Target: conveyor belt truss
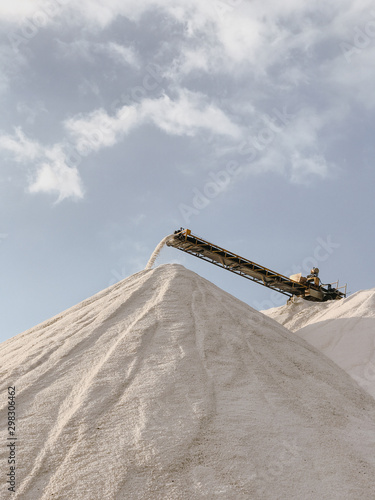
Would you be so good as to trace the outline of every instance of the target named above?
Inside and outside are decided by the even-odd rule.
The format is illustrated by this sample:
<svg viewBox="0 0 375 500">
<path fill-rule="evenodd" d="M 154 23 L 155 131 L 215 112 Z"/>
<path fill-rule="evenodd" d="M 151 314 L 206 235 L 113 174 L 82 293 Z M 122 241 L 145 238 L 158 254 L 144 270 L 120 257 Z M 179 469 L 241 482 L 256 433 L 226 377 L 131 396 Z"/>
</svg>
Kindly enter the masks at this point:
<svg viewBox="0 0 375 500">
<path fill-rule="evenodd" d="M 179 229 L 167 242 L 167 246 L 173 247 L 206 261 L 259 284 L 277 291 L 287 296 L 301 296 L 309 300 L 314 300 L 321 301 L 336 298 L 343 298 L 345 294 L 336 289 L 325 289 L 324 287 L 300 283 L 229 251 L 211 243 L 191 233 L 190 229 Z"/>
</svg>

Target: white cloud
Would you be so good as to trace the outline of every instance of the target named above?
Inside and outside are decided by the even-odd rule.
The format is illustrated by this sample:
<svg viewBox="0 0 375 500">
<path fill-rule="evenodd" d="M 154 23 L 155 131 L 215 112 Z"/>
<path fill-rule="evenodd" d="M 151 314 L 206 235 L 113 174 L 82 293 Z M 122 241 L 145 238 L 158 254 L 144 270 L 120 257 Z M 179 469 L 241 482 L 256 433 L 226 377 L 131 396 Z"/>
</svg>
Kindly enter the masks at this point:
<svg viewBox="0 0 375 500">
<path fill-rule="evenodd" d="M 64 152 L 61 147 L 57 145 L 50 150 L 46 151 L 46 155 L 48 162 L 44 161 L 39 165 L 35 176 L 35 180 L 31 183 L 28 189 L 30 193 L 39 193 L 58 194 L 58 202 L 68 198 L 78 199 L 83 198 L 83 191 L 82 184 L 79 173 L 76 167 L 71 167 L 66 164 L 66 157 Z"/>
<path fill-rule="evenodd" d="M 16 129 L 14 135 L 0 135 L 0 148 L 9 152 L 17 162 L 27 162 L 32 165 L 35 172 L 29 188 L 30 193 L 58 193 L 58 201 L 68 198 L 83 198 L 82 182 L 76 165 L 72 165 L 71 157 L 75 157 L 80 162 L 83 157 L 115 144 L 136 127 L 150 122 L 171 135 L 180 135 L 193 136 L 204 130 L 216 134 L 238 139 L 241 135 L 241 129 L 236 125 L 214 104 L 206 102 L 206 98 L 202 94 L 181 90 L 176 100 L 164 96 L 158 99 L 145 99 L 135 106 L 124 106 L 111 117 L 103 108 L 86 115 L 79 115 L 64 122 L 65 128 L 72 139 L 72 144 L 56 144 L 52 147 L 43 145 L 26 137 L 20 128 Z"/>
<path fill-rule="evenodd" d="M 78 153 L 84 156 L 92 152 L 98 151 L 104 147 L 109 147 L 115 144 L 125 135 L 139 124 L 140 120 L 140 115 L 135 106 L 123 106 L 114 116 L 110 116 L 104 109 L 100 109 L 86 115 L 82 115 L 66 120 L 64 124 L 65 128 L 71 136 L 77 149 Z"/>
<path fill-rule="evenodd" d="M 251 150 L 255 153 L 253 161 L 245 167 L 245 171 L 258 174 L 272 172 L 284 175 L 294 183 L 309 183 L 313 177 L 326 178 L 335 167 L 325 160 L 321 133 L 334 119 L 339 120 L 340 116 L 332 116 L 330 112 L 320 113 L 309 107 L 303 108 L 295 115 L 289 113 L 286 107 L 274 110 L 273 115 L 262 115 L 261 119 L 257 110 L 250 105 L 247 110 L 260 125 L 258 129 L 250 125 L 241 127 L 231 122 L 224 112 L 211 103 L 207 103 L 204 94 L 193 93 L 185 89 L 180 91 L 177 99 L 173 100 L 167 96 L 156 99 L 145 99 L 136 105 L 123 107 L 112 117 L 103 109 L 97 110 L 87 115 L 82 115 L 66 120 L 65 126 L 77 150 L 82 156 L 113 145 L 120 141 L 133 129 L 147 123 L 152 123 L 170 135 L 194 136 L 205 130 L 210 134 L 221 137 L 215 154 L 229 158 L 238 155 L 239 147 L 244 137 L 248 138 Z"/>
<path fill-rule="evenodd" d="M 241 129 L 228 118 L 225 113 L 212 103 L 207 103 L 204 95 L 185 90 L 179 90 L 179 97 L 174 100 L 165 95 L 157 99 L 145 99 L 135 106 L 123 106 L 114 116 L 110 116 L 104 109 L 97 110 L 85 116 L 81 115 L 65 121 L 65 126 L 80 154 L 84 155 L 102 148 L 112 146 L 119 141 L 133 129 L 143 124 L 152 123 L 170 135 L 180 135 L 193 136 L 204 130 L 212 133 L 239 139 L 241 135 Z"/>
<path fill-rule="evenodd" d="M 145 92 L 143 99 L 133 104 L 99 109 L 87 114 L 78 114 L 75 109 L 63 123 L 74 148 L 81 157 L 116 144 L 137 127 L 151 123 L 169 135 L 194 136 L 205 134 L 219 137 L 218 157 L 246 137 L 251 136 L 263 113 L 269 113 L 279 97 L 288 102 L 296 102 L 306 107 L 261 154 L 251 169 L 259 171 L 277 171 L 286 175 L 294 182 L 304 182 L 313 176 L 325 178 L 334 166 L 326 160 L 322 141 L 326 134 L 332 137 L 337 124 L 344 121 L 355 101 L 359 101 L 369 109 L 375 105 L 373 89 L 374 73 L 372 61 L 375 56 L 375 16 L 371 0 L 325 0 L 319 0 L 313 4 L 294 0 L 279 2 L 275 0 L 215 0 L 208 2 L 197 0 L 146 0 L 137 3 L 132 0 L 84 0 L 74 3 L 68 0 L 48 0 L 58 8 L 56 16 L 64 13 L 72 24 L 84 27 L 82 36 L 91 35 L 84 39 L 59 43 L 62 53 L 69 57 L 91 61 L 95 69 L 99 55 L 109 57 L 113 62 L 115 81 L 117 67 L 125 65 L 128 72 L 141 68 L 141 55 L 133 47 L 119 44 L 117 39 L 103 42 L 99 35 L 118 16 L 124 16 L 135 22 L 139 22 L 143 14 L 157 9 L 163 12 L 166 26 L 180 24 L 175 46 L 161 34 L 151 58 L 162 66 L 165 93 L 161 97 L 153 98 Z M 11 153 L 17 162 L 31 161 L 36 165 L 37 173 L 30 190 L 34 192 L 59 192 L 59 199 L 84 196 L 78 170 L 69 165 L 67 150 L 63 143 L 46 147 L 27 138 L 19 128 L 16 133 L 0 135 L 0 148 Z M 26 20 L 34 19 L 38 10 L 45 8 L 45 1 L 24 1 L 0 6 L 0 17 L 19 26 Z M 372 26 L 369 22 L 374 22 L 374 35 L 363 48 L 354 51 L 349 62 L 340 48 L 340 43 L 354 43 L 358 27 L 363 31 Z M 82 92 L 101 94 L 94 72 L 79 87 Z M 12 75 L 8 47 L 2 58 L 8 66 L 0 78 L 0 87 L 6 88 Z M 328 101 L 330 113 L 325 111 Z M 47 22 L 55 18 L 51 14 Z"/>
<path fill-rule="evenodd" d="M 83 192 L 79 174 L 76 168 L 72 168 L 63 163 L 57 163 L 51 164 L 43 163 L 40 167 L 37 172 L 35 181 L 31 183 L 28 189 L 29 193 L 37 193 L 58 194 L 58 198 L 57 203 L 67 198 L 83 198 Z"/>
<path fill-rule="evenodd" d="M 4 2 L 6 1 L 0 3 L 0 20 L 10 23 L 21 24 L 28 19 L 33 19 L 36 13 L 42 9 L 47 3 L 45 0 L 18 0 L 15 2 Z M 51 0 L 51 3 L 59 4 L 58 0 Z"/>
<path fill-rule="evenodd" d="M 207 98 L 202 94 L 191 92 L 185 89 L 180 89 L 178 99 L 173 100 L 167 96 L 155 100 L 151 99 L 147 99 L 142 102 L 140 108 L 140 113 L 145 121 L 151 121 L 157 126 L 169 134 L 176 135 L 184 135 L 193 136 L 203 129 L 212 133 L 239 139 L 241 136 L 241 129 L 230 120 L 221 109 L 212 103 L 207 103 Z"/>
<path fill-rule="evenodd" d="M 214 0 L 207 2 L 192 0 L 188 3 L 184 0 L 145 0 L 139 3 L 132 0 L 83 0 L 79 2 L 64 0 L 34 1 L 20 0 L 11 4 L 3 2 L 0 11 L 3 19 L 16 21 L 26 17 L 30 18 L 39 10 L 51 3 L 59 7 L 71 24 L 77 23 L 85 27 L 85 32 L 96 31 L 106 27 L 119 16 L 124 16 L 133 21 L 140 21 L 141 15 L 154 9 L 164 11 L 170 20 L 177 20 L 185 29 L 185 35 L 179 39 L 179 52 L 165 70 L 165 74 L 177 83 L 192 72 L 227 74 L 248 74 L 250 78 L 269 79 L 268 69 L 280 63 L 279 73 L 273 77 L 275 87 L 281 89 L 283 85 L 296 86 L 312 83 L 303 62 L 307 58 L 313 75 L 321 75 L 322 83 L 333 81 L 338 72 L 347 76 L 339 58 L 332 62 L 332 53 L 324 68 L 324 60 L 314 60 L 316 48 L 324 44 L 332 47 L 334 43 L 338 51 L 340 42 L 349 40 L 355 36 L 357 28 L 363 29 L 375 18 L 370 14 L 374 9 L 372 0 L 343 0 L 339 3 L 335 0 L 320 0 L 314 4 L 291 0 L 280 2 L 273 0 L 256 0 L 249 2 L 242 0 Z M 123 46 L 116 42 L 100 43 L 79 40 L 65 45 L 67 54 L 88 58 L 95 62 L 95 53 L 105 53 L 117 63 L 139 66 L 138 56 L 132 47 Z M 371 101 L 372 71 L 370 75 L 366 75 L 365 101 Z M 361 82 L 354 80 L 353 87 L 358 86 Z M 305 56 L 296 58 L 296 51 Z"/>
<path fill-rule="evenodd" d="M 17 162 L 34 161 L 41 153 L 41 148 L 38 142 L 28 139 L 25 135 L 20 128 L 16 128 L 14 135 L 7 135 L 9 134 L 0 135 L 0 150 L 6 151 L 12 154 L 12 155 Z"/>
<path fill-rule="evenodd" d="M 0 135 L 0 150 L 6 151 L 11 154 L 14 160 L 19 163 L 27 164 L 29 172 L 35 172 L 30 174 L 32 178 L 27 189 L 31 193 L 50 193 L 58 195 L 58 201 L 68 198 L 83 198 L 83 192 L 82 183 L 77 168 L 73 166 L 68 165 L 68 156 L 62 145 L 58 144 L 51 147 L 46 147 L 41 144 L 26 137 L 21 129 L 18 127 L 13 135 Z"/>
</svg>

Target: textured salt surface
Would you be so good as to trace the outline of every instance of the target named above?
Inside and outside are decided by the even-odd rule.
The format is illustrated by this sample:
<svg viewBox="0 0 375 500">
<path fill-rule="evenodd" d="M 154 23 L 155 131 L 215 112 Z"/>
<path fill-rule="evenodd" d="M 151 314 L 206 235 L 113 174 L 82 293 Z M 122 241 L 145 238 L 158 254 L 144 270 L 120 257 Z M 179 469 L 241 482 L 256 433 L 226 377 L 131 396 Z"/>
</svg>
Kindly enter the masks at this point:
<svg viewBox="0 0 375 500">
<path fill-rule="evenodd" d="M 330 358 L 347 372 L 368 392 L 375 398 L 375 288 L 358 292 L 343 300 L 320 303 L 312 303 L 300 299 L 291 304 L 268 310 L 263 312 L 303 338 Z"/>
<path fill-rule="evenodd" d="M 42 324 L 1 344 L 0 394 L 5 394 L 8 385 L 16 384 L 18 410 L 17 489 L 14 499 L 88 499 L 191 499 L 212 498 L 233 499 L 373 499 L 375 488 L 375 402 L 342 370 L 302 339 L 202 278 L 178 265 L 166 265 L 136 274 Z M 6 409 L 3 397 L 0 408 L 0 420 L 5 423 Z M 6 443 L 6 430 L 0 426 L 1 443 Z M 0 448 L 1 464 L 6 460 L 5 446 Z"/>
</svg>

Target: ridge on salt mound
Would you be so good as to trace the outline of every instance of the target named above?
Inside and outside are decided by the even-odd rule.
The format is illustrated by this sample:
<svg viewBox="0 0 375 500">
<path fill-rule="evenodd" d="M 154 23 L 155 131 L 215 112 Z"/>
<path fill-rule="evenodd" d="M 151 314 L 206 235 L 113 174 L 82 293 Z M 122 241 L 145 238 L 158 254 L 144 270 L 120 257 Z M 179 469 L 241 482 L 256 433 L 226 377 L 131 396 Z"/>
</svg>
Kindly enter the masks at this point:
<svg viewBox="0 0 375 500">
<path fill-rule="evenodd" d="M 191 499 L 212 498 L 235 499 L 372 499 L 375 488 L 375 402 L 353 382 L 347 374 L 299 337 L 197 275 L 178 265 L 165 265 L 132 276 L 46 322 L 0 345 L 2 364 L 0 381 L 3 394 L 10 383 L 17 385 L 18 429 L 19 445 L 17 449 L 17 492 L 14 499 L 132 499 Z M 3 398 L 0 417 L 5 422 L 6 406 Z M 6 442 L 5 430 L 1 426 L 1 441 Z M 6 460 L 6 451 L 1 447 L 0 458 Z"/>
<path fill-rule="evenodd" d="M 345 299 L 320 303 L 309 302 L 302 299 L 298 299 L 284 306 L 267 310 L 262 312 L 297 334 L 326 355 L 346 371 L 370 394 L 375 398 L 375 288 L 367 290 L 359 291 Z"/>
</svg>

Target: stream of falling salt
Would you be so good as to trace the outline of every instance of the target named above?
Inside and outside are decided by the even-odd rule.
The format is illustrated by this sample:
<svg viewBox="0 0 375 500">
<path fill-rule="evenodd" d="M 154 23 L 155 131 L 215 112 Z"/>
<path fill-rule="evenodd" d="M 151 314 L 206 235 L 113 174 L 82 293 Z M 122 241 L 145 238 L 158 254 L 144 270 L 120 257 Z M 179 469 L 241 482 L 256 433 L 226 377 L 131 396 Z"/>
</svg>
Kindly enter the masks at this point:
<svg viewBox="0 0 375 500">
<path fill-rule="evenodd" d="M 145 268 L 146 270 L 151 269 L 155 262 L 162 249 L 168 240 L 170 238 L 174 236 L 172 235 L 168 235 L 160 241 L 160 242 L 155 249 L 150 258 Z"/>
</svg>

